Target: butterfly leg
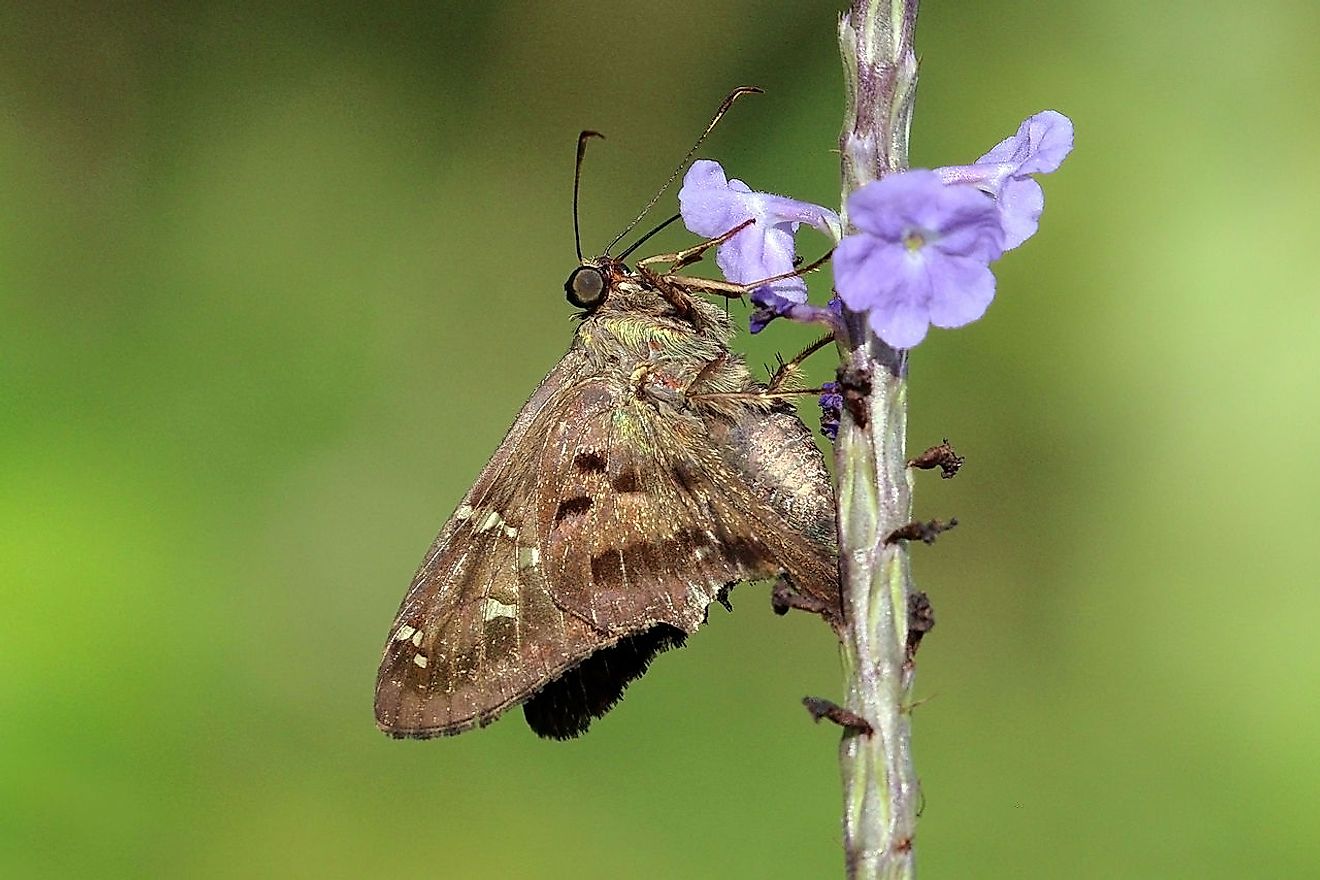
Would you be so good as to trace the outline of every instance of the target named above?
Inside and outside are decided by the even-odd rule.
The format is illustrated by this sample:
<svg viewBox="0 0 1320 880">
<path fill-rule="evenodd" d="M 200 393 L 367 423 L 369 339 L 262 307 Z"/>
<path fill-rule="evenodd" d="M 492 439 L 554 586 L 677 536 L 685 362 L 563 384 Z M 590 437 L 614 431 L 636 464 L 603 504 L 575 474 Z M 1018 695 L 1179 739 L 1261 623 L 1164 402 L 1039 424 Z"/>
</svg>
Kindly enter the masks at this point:
<svg viewBox="0 0 1320 880">
<path fill-rule="evenodd" d="M 753 217 L 715 238 L 703 242 L 675 253 L 655 255 L 638 261 L 638 267 L 667 263 L 669 267 L 667 274 L 671 274 L 681 268 L 701 260 L 704 252 L 725 242 L 755 222 Z"/>
<path fill-rule="evenodd" d="M 771 377 L 764 389 L 755 391 L 724 392 L 720 391 L 701 391 L 697 389 L 708 385 L 709 377 L 715 373 L 723 362 L 723 358 L 709 362 L 697 375 L 684 391 L 689 400 L 753 400 L 766 401 L 802 395 L 819 395 L 831 389 L 820 387 L 794 388 L 787 387 L 796 375 L 799 367 L 808 357 L 825 348 L 835 339 L 834 334 L 830 333 L 818 339 L 788 361 L 781 360 L 778 368 Z"/>
<path fill-rule="evenodd" d="M 659 276 L 662 280 L 693 291 L 700 291 L 717 294 L 730 298 L 741 298 L 761 287 L 791 278 L 803 276 L 819 268 L 829 260 L 833 253 L 832 249 L 807 265 L 795 267 L 792 271 L 749 283 L 744 284 L 673 274 L 675 270 L 687 264 L 680 264 L 672 267 L 669 273 Z M 718 239 L 705 244 L 718 244 Z"/>
<path fill-rule="evenodd" d="M 768 383 L 767 390 L 771 392 L 779 392 L 785 390 L 783 386 L 791 380 L 803 362 L 818 351 L 822 350 L 835 340 L 835 335 L 832 331 L 813 342 L 792 358 L 785 362 L 781 360 L 780 364 Z"/>
</svg>

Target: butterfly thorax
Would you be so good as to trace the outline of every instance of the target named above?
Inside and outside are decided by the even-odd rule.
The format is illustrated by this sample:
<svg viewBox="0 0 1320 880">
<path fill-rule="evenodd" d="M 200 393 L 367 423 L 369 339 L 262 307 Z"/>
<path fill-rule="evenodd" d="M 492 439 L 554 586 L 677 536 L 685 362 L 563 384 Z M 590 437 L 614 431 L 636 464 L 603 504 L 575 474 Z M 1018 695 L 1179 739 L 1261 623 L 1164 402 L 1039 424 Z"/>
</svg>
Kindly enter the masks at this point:
<svg viewBox="0 0 1320 880">
<path fill-rule="evenodd" d="M 708 394 L 753 393 L 764 388 L 753 379 L 742 358 L 728 349 L 733 330 L 725 309 L 661 286 L 653 274 L 635 274 L 614 264 L 606 296 L 598 306 L 584 314 L 572 347 L 584 353 L 595 371 L 633 388 L 639 397 L 658 403 L 684 401 L 684 405 L 716 413 L 729 408 L 729 401 Z M 755 398 L 743 398 L 737 406 L 761 408 Z"/>
</svg>

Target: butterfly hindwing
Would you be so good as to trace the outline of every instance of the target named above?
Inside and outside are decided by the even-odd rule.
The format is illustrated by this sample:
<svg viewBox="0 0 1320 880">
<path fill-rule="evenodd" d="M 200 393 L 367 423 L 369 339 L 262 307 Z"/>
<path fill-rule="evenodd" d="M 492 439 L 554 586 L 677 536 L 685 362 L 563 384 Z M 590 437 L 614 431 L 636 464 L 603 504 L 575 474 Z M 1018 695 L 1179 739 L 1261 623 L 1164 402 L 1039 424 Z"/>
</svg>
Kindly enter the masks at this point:
<svg viewBox="0 0 1320 880">
<path fill-rule="evenodd" d="M 547 507 L 542 514 L 545 524 L 543 560 L 548 587 L 557 604 L 608 634 L 622 634 L 663 623 L 691 633 L 704 620 L 707 606 L 724 587 L 736 581 L 773 576 L 779 567 L 765 543 L 745 533 L 746 514 L 735 506 L 719 482 L 724 466 L 720 450 L 709 443 L 707 423 L 696 409 L 661 414 L 653 403 L 631 394 L 614 392 L 611 406 L 590 410 L 579 421 L 563 426 L 556 440 L 547 445 L 540 469 L 554 485 L 563 487 L 553 512 Z"/>
</svg>

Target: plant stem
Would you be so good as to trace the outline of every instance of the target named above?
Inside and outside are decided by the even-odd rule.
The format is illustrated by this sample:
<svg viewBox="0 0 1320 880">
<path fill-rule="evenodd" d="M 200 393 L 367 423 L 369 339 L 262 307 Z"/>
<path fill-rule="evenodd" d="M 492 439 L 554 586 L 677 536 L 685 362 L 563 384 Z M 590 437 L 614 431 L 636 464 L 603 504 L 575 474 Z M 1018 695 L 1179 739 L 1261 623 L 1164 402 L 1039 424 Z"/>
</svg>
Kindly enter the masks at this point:
<svg viewBox="0 0 1320 880">
<path fill-rule="evenodd" d="M 841 580 L 847 621 L 843 637 L 847 708 L 866 719 L 875 731 L 870 735 L 846 732 L 839 750 L 844 789 L 844 842 L 848 877 L 857 880 L 915 877 L 914 844 L 918 785 L 911 753 L 909 709 L 913 670 L 906 654 L 909 597 L 913 591 L 905 543 L 884 544 L 884 536 L 913 519 L 910 474 L 906 464 L 906 355 L 888 347 L 870 331 L 864 316 L 845 311 L 844 361 L 840 375 L 846 399 L 851 386 L 856 405 L 845 406 L 835 447 Z M 848 92 L 848 113 L 840 139 L 843 201 L 863 184 L 907 167 L 907 143 L 918 70 L 913 42 L 918 0 L 856 0 L 840 22 L 840 40 Z"/>
</svg>

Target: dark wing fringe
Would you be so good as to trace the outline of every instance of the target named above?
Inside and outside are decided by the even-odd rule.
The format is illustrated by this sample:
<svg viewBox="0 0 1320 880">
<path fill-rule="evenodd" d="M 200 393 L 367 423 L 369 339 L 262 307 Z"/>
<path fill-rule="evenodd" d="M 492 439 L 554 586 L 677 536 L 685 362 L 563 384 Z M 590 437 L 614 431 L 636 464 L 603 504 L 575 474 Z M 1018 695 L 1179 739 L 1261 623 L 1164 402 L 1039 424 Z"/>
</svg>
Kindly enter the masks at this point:
<svg viewBox="0 0 1320 880">
<path fill-rule="evenodd" d="M 532 730 L 540 736 L 561 740 L 572 738 L 584 733 L 594 719 L 603 716 L 620 700 L 629 683 L 643 674 L 651 661 L 662 651 L 683 645 L 686 635 L 682 630 L 667 624 L 660 624 L 647 630 L 625 637 L 613 646 L 597 651 L 580 664 L 550 683 L 523 705 L 525 719 Z"/>
</svg>

